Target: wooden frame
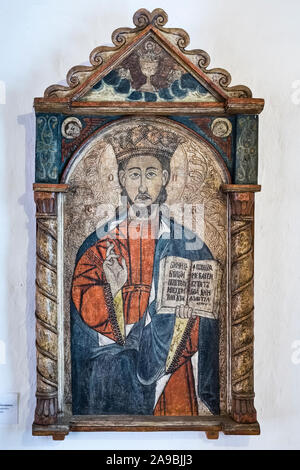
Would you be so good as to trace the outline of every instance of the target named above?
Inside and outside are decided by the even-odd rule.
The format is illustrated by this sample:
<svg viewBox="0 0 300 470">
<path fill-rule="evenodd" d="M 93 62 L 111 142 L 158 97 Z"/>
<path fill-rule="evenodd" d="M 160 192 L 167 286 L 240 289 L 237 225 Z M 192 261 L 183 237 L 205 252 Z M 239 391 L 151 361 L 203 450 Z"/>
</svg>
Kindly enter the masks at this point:
<svg viewBox="0 0 300 470">
<path fill-rule="evenodd" d="M 257 182 L 258 136 L 258 114 L 263 110 L 264 100 L 253 98 L 250 89 L 244 86 L 230 86 L 231 75 L 223 69 L 208 69 L 210 58 L 203 50 L 185 50 L 189 43 L 189 36 L 184 30 L 164 28 L 168 15 L 159 8 L 151 13 L 142 8 L 132 17 L 136 28 L 119 28 L 112 35 L 113 47 L 97 47 L 90 55 L 91 66 L 74 66 L 67 75 L 67 86 L 53 85 L 46 89 L 44 97 L 35 99 L 34 104 L 37 118 L 36 167 L 36 181 L 33 186 L 36 205 L 37 240 L 36 303 L 37 402 L 32 435 L 48 435 L 57 440 L 62 439 L 71 431 L 129 431 L 196 430 L 205 431 L 209 439 L 217 439 L 220 431 L 226 434 L 260 434 L 254 404 L 253 363 L 253 332 L 254 310 L 253 291 L 254 275 L 253 256 L 254 234 L 254 193 L 261 189 Z M 227 400 L 226 411 L 218 416 L 109 416 L 74 415 L 64 403 L 65 365 L 68 360 L 65 341 L 64 306 L 62 301 L 63 281 L 63 199 L 68 189 L 68 173 L 79 152 L 89 141 L 94 132 L 105 127 L 114 119 L 124 119 L 125 116 L 139 116 L 172 118 L 199 135 L 204 124 L 219 118 L 234 127 L 231 147 L 224 151 L 223 164 L 229 176 L 220 186 L 220 191 L 228 201 L 228 253 L 227 257 L 228 277 L 227 285 L 226 388 Z M 142 43 L 147 37 L 159 44 L 167 54 L 210 94 L 211 100 L 177 101 L 114 100 L 110 101 L 84 99 L 98 83 Z M 85 127 L 69 138 L 63 125 L 68 117 L 80 126 L 84 119 Z M 224 137 L 213 134 L 210 127 L 210 141 L 223 145 Z"/>
</svg>

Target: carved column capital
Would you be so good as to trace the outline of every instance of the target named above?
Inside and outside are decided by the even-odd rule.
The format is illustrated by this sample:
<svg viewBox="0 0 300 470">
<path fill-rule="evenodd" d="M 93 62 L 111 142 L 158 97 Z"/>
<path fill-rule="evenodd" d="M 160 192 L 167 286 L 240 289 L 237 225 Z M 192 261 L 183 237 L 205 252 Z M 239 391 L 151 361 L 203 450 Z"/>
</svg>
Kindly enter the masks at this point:
<svg viewBox="0 0 300 470">
<path fill-rule="evenodd" d="M 35 183 L 33 186 L 34 194 L 34 198 L 36 205 L 36 217 L 42 216 L 40 217 L 49 216 L 56 216 L 57 212 L 57 208 L 56 199 L 57 193 L 62 192 L 66 192 L 68 188 L 68 184 L 52 184 Z"/>
<path fill-rule="evenodd" d="M 261 185 L 244 185 L 226 184 L 221 185 L 221 189 L 224 193 L 228 193 L 230 196 L 231 206 L 232 212 L 232 216 L 236 217 L 247 218 L 253 218 L 254 194 L 255 192 L 259 192 L 261 189 Z"/>
</svg>

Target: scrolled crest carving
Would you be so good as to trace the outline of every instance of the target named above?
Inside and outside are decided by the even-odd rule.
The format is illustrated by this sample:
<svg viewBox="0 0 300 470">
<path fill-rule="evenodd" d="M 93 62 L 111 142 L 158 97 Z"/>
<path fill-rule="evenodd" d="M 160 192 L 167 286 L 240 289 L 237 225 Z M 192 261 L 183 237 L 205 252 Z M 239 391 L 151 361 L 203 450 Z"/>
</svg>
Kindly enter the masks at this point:
<svg viewBox="0 0 300 470">
<path fill-rule="evenodd" d="M 157 8 L 151 12 L 150 12 L 146 9 L 141 9 L 136 12 L 135 13 L 133 17 L 133 23 L 134 23 L 136 27 L 144 28 L 150 24 L 152 24 L 157 27 L 159 28 L 163 26 L 167 23 L 168 19 L 168 16 L 166 12 L 162 9 Z"/>
<path fill-rule="evenodd" d="M 80 65 L 71 68 L 67 75 L 66 79 L 68 86 L 58 85 L 53 85 L 45 89 L 44 98 L 73 98 L 77 91 L 91 75 L 110 60 L 114 54 L 119 52 L 125 46 L 131 44 L 138 35 L 145 31 L 151 30 L 158 33 L 182 53 L 211 80 L 214 84 L 218 86 L 225 97 L 246 98 L 252 98 L 252 93 L 248 87 L 241 85 L 234 86 L 229 88 L 231 81 L 231 74 L 224 69 L 218 68 L 207 70 L 210 60 L 209 55 L 204 51 L 200 49 L 190 50 L 185 50 L 191 41 L 187 32 L 180 28 L 166 28 L 164 27 L 168 20 L 168 14 L 162 9 L 155 9 L 151 12 L 144 8 L 136 11 L 133 17 L 133 22 L 136 28 L 123 27 L 116 29 L 112 34 L 112 38 L 113 46 L 100 46 L 95 48 L 91 53 L 89 59 L 92 66 L 84 66 Z"/>
</svg>

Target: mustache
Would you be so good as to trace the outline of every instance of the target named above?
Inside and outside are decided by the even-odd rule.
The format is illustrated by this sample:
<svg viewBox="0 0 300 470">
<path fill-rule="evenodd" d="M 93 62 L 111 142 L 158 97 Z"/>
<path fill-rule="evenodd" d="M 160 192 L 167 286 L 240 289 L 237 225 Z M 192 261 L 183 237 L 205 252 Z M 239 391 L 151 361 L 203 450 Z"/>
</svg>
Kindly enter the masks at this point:
<svg viewBox="0 0 300 470">
<path fill-rule="evenodd" d="M 151 199 L 151 196 L 146 192 L 144 193 L 138 193 L 134 200 L 136 201 L 137 200 L 142 200 Z"/>
</svg>

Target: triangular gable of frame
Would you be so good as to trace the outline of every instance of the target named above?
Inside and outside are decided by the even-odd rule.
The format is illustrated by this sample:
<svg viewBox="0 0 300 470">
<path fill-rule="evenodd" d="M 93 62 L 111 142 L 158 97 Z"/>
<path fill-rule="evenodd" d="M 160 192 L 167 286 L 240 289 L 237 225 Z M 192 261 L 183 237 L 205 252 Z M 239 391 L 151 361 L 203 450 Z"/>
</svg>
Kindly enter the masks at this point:
<svg viewBox="0 0 300 470">
<path fill-rule="evenodd" d="M 223 102 L 226 98 L 222 92 L 214 84 L 211 80 L 200 75 L 191 62 L 185 57 L 181 58 L 171 50 L 171 46 L 164 38 L 160 39 L 152 28 L 134 43 L 134 47 L 131 47 L 112 62 L 110 66 L 98 71 L 92 79 L 87 82 L 75 99 L 79 101 L 91 102 L 106 101 L 114 102 L 127 101 L 161 102 L 165 101 L 182 102 Z"/>
<path fill-rule="evenodd" d="M 210 59 L 207 53 L 201 50 L 186 50 L 190 38 L 184 30 L 175 28 L 164 28 L 168 16 L 162 9 L 156 9 L 152 13 L 142 8 L 136 12 L 132 20 L 137 28 L 118 28 L 112 35 L 113 46 L 101 46 L 94 49 L 90 55 L 91 66 L 74 66 L 67 75 L 68 86 L 54 85 L 47 88 L 43 98 L 35 98 L 36 111 L 47 109 L 52 104 L 62 111 L 68 106 L 76 108 L 78 111 L 89 108 L 97 112 L 101 110 L 118 108 L 118 112 L 129 112 L 146 105 L 154 111 L 164 112 L 165 107 L 173 106 L 174 110 L 195 112 L 201 108 L 203 112 L 210 110 L 215 114 L 227 112 L 235 113 L 245 110 L 250 113 L 259 113 L 263 107 L 263 100 L 253 99 L 251 91 L 248 87 L 241 85 L 230 87 L 231 75 L 221 68 L 207 69 Z"/>
</svg>

